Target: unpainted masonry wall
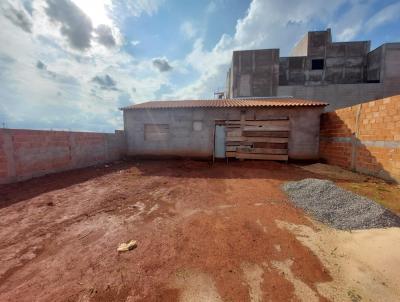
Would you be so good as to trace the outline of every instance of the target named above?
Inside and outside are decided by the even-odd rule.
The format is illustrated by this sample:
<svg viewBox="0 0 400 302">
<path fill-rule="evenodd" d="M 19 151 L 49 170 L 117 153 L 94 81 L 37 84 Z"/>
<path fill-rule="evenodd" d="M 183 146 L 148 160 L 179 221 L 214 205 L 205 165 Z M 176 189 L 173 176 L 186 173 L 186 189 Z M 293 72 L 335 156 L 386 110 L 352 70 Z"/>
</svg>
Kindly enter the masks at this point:
<svg viewBox="0 0 400 302">
<path fill-rule="evenodd" d="M 324 111 L 331 111 L 353 105 L 396 95 L 400 93 L 400 43 L 386 43 L 370 52 L 370 41 L 332 42 L 331 32 L 329 28 L 325 31 L 309 31 L 294 49 L 291 57 L 279 57 L 279 49 L 272 49 L 237 51 L 233 53 L 231 68 L 229 70 L 226 83 L 226 98 L 249 97 L 290 96 L 297 98 L 327 101 L 330 105 Z M 313 66 L 313 60 L 322 60 L 320 66 Z"/>
<path fill-rule="evenodd" d="M 326 162 L 356 171 L 394 181 L 400 182 L 400 95 L 390 97 L 346 108 L 323 114 L 321 118 L 320 141 L 320 155 Z"/>
<path fill-rule="evenodd" d="M 292 95 L 298 98 L 303 99 L 322 100 L 327 102 L 330 104 L 325 109 L 325 111 L 331 111 L 361 103 L 382 98 L 384 94 L 384 83 L 360 83 L 358 84 L 334 84 L 315 86 L 296 85 L 284 86 L 278 86 L 278 96 L 285 96 Z"/>
<path fill-rule="evenodd" d="M 8 183 L 27 179 L 51 173 L 90 166 L 95 164 L 102 163 L 119 159 L 123 155 L 125 148 L 125 137 L 123 131 L 116 131 L 116 133 L 100 133 L 76 132 L 24 130 L 14 129 L 0 129 L 0 183 Z"/>
<path fill-rule="evenodd" d="M 272 108 L 198 108 L 174 109 L 124 110 L 124 125 L 127 141 L 127 154 L 134 156 L 173 156 L 210 158 L 213 154 L 215 121 L 234 120 L 241 120 L 241 114 L 245 115 L 245 120 L 263 120 L 276 117 L 290 117 L 289 155 L 289 159 L 319 159 L 319 130 L 320 116 L 324 107 L 294 107 L 290 108 L 278 107 Z M 158 141 L 145 141 L 144 124 L 165 124 L 169 126 L 169 139 Z M 193 124 L 196 120 L 202 124 L 201 129 L 195 130 Z"/>
<path fill-rule="evenodd" d="M 270 49 L 266 50 L 233 51 L 232 66 L 227 79 L 229 88 L 228 97 L 247 97 L 251 96 L 255 97 L 276 95 L 279 82 L 279 49 Z"/>
</svg>

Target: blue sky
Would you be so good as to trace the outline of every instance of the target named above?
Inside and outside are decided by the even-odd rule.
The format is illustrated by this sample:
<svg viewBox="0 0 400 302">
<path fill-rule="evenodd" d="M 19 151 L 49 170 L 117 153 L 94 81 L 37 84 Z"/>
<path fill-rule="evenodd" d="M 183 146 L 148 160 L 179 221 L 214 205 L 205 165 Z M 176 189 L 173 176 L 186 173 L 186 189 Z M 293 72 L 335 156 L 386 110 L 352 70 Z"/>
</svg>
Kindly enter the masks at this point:
<svg viewBox="0 0 400 302">
<path fill-rule="evenodd" d="M 0 0 L 0 124 L 10 128 L 54 129 L 61 130 L 104 131 L 109 132 L 122 128 L 122 115 L 118 108 L 129 104 L 158 99 L 189 99 L 213 97 L 213 92 L 225 86 L 225 75 L 234 49 L 281 48 L 281 56 L 288 55 L 291 49 L 308 30 L 321 30 L 331 27 L 334 41 L 371 40 L 372 49 L 386 42 L 400 42 L 400 1 L 358 0 L 330 0 L 328 6 L 325 0 L 201 0 L 193 1 L 169 0 Z"/>
</svg>

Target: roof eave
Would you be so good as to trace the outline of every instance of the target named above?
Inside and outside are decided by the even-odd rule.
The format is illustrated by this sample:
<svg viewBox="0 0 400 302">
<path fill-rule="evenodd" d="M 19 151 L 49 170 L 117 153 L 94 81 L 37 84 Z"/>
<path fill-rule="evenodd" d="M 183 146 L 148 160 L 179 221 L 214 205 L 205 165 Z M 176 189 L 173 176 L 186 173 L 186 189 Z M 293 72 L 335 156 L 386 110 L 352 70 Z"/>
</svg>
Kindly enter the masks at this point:
<svg viewBox="0 0 400 302">
<path fill-rule="evenodd" d="M 202 108 L 258 108 L 279 107 L 325 107 L 329 105 L 329 103 L 323 103 L 321 104 L 293 104 L 271 105 L 259 105 L 237 106 L 187 106 L 165 107 L 122 107 L 118 109 L 122 111 L 129 110 L 144 110 L 165 109 L 181 109 Z"/>
</svg>

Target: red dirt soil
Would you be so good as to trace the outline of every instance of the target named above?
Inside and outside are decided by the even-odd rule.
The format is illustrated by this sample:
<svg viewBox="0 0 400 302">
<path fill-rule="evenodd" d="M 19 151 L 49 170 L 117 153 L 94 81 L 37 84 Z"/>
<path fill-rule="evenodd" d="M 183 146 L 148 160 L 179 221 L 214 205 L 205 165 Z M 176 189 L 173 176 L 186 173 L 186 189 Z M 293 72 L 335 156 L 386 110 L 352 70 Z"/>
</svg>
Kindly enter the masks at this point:
<svg viewBox="0 0 400 302">
<path fill-rule="evenodd" d="M 273 265 L 274 261 L 294 260 L 291 269 L 294 276 L 315 290 L 316 283 L 331 281 L 330 276 L 317 257 L 297 240 L 293 234 L 277 226 L 276 220 L 312 226 L 301 211 L 292 206 L 280 189 L 281 182 L 317 176 L 294 166 L 272 162 L 239 162 L 210 164 L 204 161 L 133 161 L 67 172 L 0 187 L 0 301 L 178 301 L 184 290 L 175 280 L 197 272 L 209 276 L 215 285 L 218 294 L 223 301 L 250 301 L 251 289 L 244 276 L 243 265 L 250 263 L 263 268 L 261 288 L 263 299 L 275 301 L 299 301 L 294 292 L 294 285 Z M 134 250 L 119 254 L 116 250 L 119 244 L 133 239 L 138 241 L 138 246 Z"/>
</svg>

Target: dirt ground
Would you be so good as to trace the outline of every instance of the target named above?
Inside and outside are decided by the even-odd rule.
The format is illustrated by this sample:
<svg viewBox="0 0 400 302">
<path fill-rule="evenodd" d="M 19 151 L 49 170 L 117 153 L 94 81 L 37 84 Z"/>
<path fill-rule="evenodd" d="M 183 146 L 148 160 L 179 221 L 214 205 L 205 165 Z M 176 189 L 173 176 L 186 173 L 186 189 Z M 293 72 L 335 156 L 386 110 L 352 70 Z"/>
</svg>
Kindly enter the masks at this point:
<svg viewBox="0 0 400 302">
<path fill-rule="evenodd" d="M 247 162 L 217 163 L 213 166 L 206 162 L 184 161 L 132 161 L 50 175 L 21 183 L 0 187 L 0 301 L 399 301 L 400 294 L 400 228 L 346 232 L 334 230 L 314 221 L 292 205 L 279 187 L 283 182 L 311 177 L 325 178 L 295 166 L 271 162 Z M 118 244 L 133 239 L 139 243 L 136 249 L 122 253 L 117 252 Z"/>
</svg>

